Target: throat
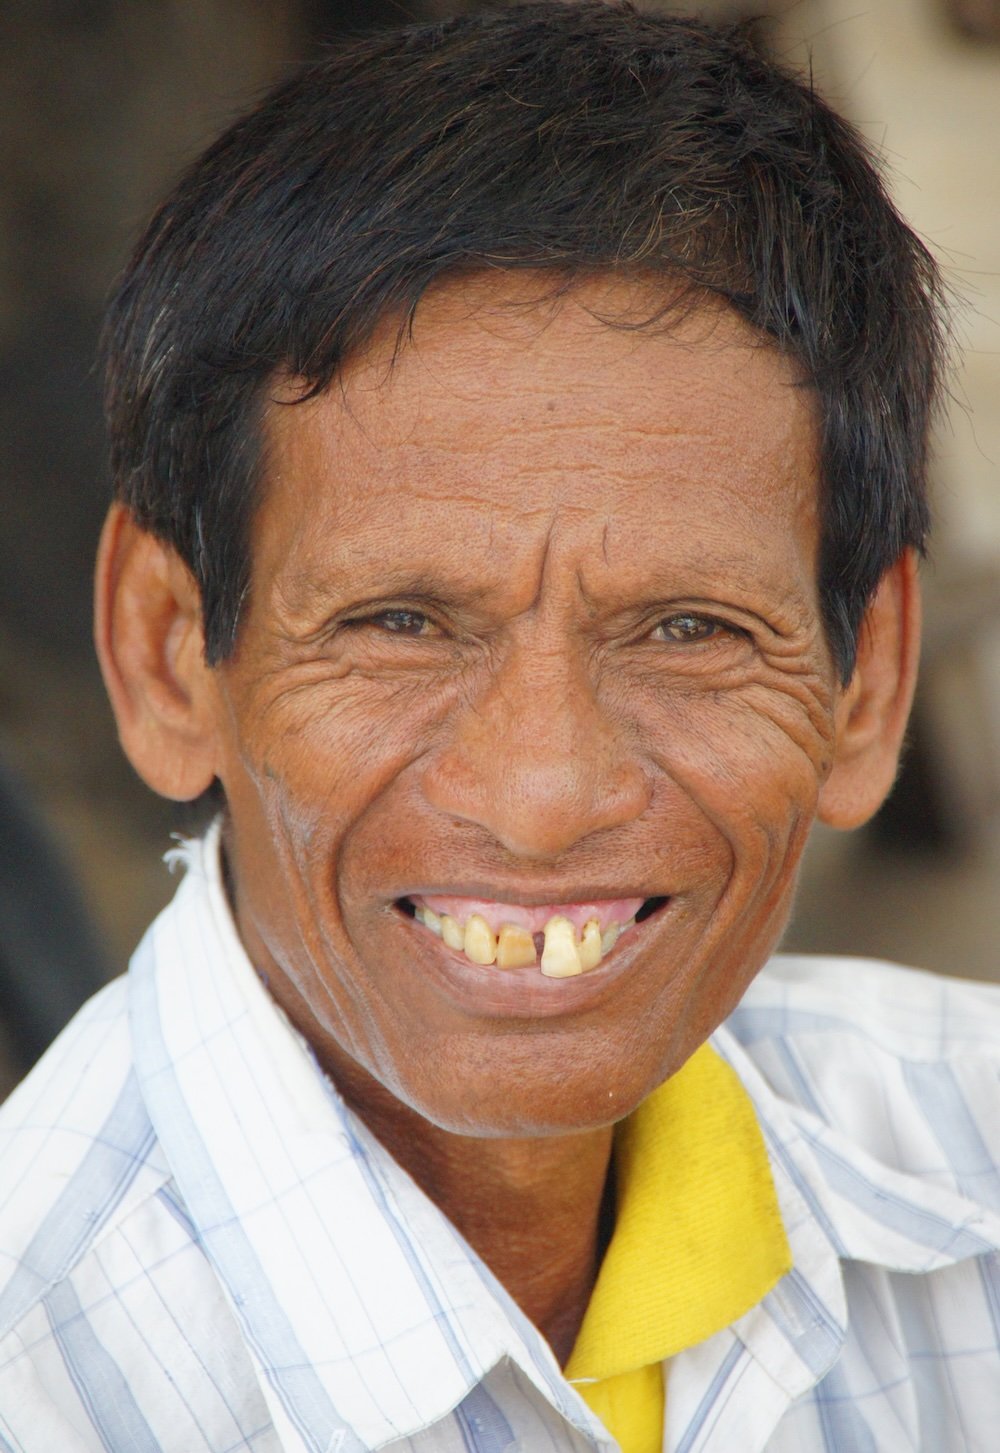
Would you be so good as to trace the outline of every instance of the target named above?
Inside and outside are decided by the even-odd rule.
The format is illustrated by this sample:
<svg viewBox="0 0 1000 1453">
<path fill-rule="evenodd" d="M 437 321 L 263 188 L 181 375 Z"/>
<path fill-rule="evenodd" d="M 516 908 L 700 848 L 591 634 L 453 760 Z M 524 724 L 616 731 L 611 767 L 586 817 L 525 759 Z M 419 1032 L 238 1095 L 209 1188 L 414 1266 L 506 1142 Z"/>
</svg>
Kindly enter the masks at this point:
<svg viewBox="0 0 1000 1453">
<path fill-rule="evenodd" d="M 454 1133 L 432 1123 L 354 1066 L 353 1072 L 336 1076 L 339 1090 L 377 1138 L 476 1251 L 532 1323 L 547 1338 L 562 1366 L 572 1351 L 613 1226 L 615 1189 L 610 1181 L 614 1126 L 562 1135 L 503 1138 Z"/>
<path fill-rule="evenodd" d="M 574 1346 L 614 1224 L 614 1193 L 611 1160 L 611 1129 L 581 1135 L 516 1142 L 471 1142 L 480 1149 L 466 1175 L 453 1168 L 432 1197 L 550 1344 L 561 1366 L 566 1364 Z"/>
</svg>

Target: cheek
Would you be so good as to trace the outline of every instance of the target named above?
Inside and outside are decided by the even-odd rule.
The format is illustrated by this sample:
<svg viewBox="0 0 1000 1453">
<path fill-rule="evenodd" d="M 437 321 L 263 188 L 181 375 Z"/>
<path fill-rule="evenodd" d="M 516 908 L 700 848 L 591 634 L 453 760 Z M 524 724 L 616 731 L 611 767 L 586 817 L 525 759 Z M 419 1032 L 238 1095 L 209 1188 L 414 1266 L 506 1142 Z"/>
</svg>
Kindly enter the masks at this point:
<svg viewBox="0 0 1000 1453">
<path fill-rule="evenodd" d="M 369 810 L 419 752 L 430 722 L 447 710 L 442 691 L 418 690 L 408 681 L 391 687 L 353 676 L 348 679 L 284 688 L 282 694 L 243 714 L 244 729 L 232 755 L 235 771 L 249 785 L 268 821 L 306 848 L 318 838 L 326 842 L 341 837 Z"/>
<path fill-rule="evenodd" d="M 647 725 L 648 739 L 656 743 L 655 756 L 663 778 L 676 785 L 721 838 L 728 842 L 734 868 L 765 868 L 775 858 L 781 860 L 800 837 L 803 842 L 815 810 L 830 738 L 827 731 L 799 703 L 771 693 L 717 692 L 672 699 Z"/>
</svg>

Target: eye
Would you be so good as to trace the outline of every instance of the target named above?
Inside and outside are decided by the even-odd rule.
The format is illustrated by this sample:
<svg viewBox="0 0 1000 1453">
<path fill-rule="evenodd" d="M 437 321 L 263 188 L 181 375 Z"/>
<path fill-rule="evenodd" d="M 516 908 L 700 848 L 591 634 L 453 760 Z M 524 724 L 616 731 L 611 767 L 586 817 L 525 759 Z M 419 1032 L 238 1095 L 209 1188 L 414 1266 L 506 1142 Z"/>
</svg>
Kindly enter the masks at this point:
<svg viewBox="0 0 1000 1453">
<path fill-rule="evenodd" d="M 734 634 L 734 629 L 717 620 L 691 612 L 679 612 L 662 619 L 654 629 L 652 635 L 654 639 L 679 644 L 695 644 L 721 636 Z"/>
<path fill-rule="evenodd" d="M 370 615 L 345 622 L 348 626 L 355 629 L 369 627 L 394 635 L 417 637 L 431 634 L 435 629 L 433 624 L 425 614 L 419 611 L 403 608 L 389 608 Z"/>
</svg>

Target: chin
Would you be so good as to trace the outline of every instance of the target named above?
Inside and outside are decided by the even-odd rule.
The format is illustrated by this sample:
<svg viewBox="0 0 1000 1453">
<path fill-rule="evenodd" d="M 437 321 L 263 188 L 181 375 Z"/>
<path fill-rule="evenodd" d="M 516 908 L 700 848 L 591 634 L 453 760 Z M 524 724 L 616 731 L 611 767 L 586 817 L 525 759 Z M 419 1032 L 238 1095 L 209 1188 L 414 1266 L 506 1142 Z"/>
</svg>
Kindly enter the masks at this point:
<svg viewBox="0 0 1000 1453">
<path fill-rule="evenodd" d="M 439 1085 L 401 1083 L 390 1091 L 420 1117 L 448 1133 L 487 1139 L 539 1138 L 583 1134 L 603 1129 L 630 1114 L 677 1066 L 656 1060 L 645 1074 L 637 1074 L 634 1059 L 624 1061 L 611 1053 L 592 1054 L 582 1045 L 567 1065 L 564 1049 L 558 1055 L 526 1054 L 520 1045 L 513 1050 L 506 1065 L 472 1064 L 455 1055 L 449 1065 L 448 1083 Z M 621 1074 L 621 1063 L 629 1063 L 629 1075 Z M 461 1084 L 460 1094 L 453 1091 L 452 1083 Z"/>
</svg>

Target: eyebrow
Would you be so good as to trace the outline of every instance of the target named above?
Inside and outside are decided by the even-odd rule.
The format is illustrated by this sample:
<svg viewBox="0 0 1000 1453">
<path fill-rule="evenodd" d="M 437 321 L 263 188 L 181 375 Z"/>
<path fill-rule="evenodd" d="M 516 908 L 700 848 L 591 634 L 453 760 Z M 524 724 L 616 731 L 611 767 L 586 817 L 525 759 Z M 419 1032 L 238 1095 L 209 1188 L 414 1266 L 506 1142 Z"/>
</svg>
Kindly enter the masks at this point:
<svg viewBox="0 0 1000 1453">
<path fill-rule="evenodd" d="M 479 604 L 492 593 L 492 587 L 464 585 L 459 592 L 452 583 L 424 573 L 388 569 L 376 577 L 367 575 L 358 581 L 349 568 L 329 573 L 297 573 L 281 592 L 285 600 L 292 610 L 317 605 L 327 609 L 334 605 L 341 609 L 392 598 L 403 598 L 444 607 L 456 604 Z"/>
</svg>

